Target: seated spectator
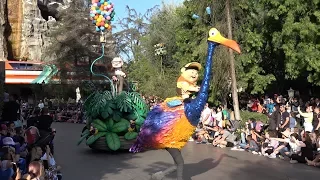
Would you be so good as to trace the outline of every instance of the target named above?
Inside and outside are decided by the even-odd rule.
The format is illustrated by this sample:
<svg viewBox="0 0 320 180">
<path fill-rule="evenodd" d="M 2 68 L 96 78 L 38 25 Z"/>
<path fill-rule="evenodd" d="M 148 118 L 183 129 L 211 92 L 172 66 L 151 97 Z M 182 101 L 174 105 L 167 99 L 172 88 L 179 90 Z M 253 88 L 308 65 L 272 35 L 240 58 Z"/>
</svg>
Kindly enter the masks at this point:
<svg viewBox="0 0 320 180">
<path fill-rule="evenodd" d="M 218 133 L 219 131 L 219 136 L 214 139 L 212 143 L 214 147 L 215 146 L 220 147 L 222 148 L 227 147 L 233 147 L 235 142 L 236 137 L 227 130 L 220 128 L 219 127 Z"/>
<path fill-rule="evenodd" d="M 44 168 L 42 164 L 38 161 L 34 161 L 30 163 L 28 168 L 28 172 L 27 174 L 23 176 L 23 179 L 37 180 L 44 179 L 44 174 L 45 176 L 44 169 Z"/>
<path fill-rule="evenodd" d="M 266 132 L 265 137 L 265 141 L 262 145 L 261 150 L 262 155 L 267 156 L 273 153 L 276 148 L 278 148 L 279 144 L 280 143 L 276 140 L 270 138 L 276 138 L 277 136 L 277 134 L 273 131 L 268 131 L 270 132 Z"/>
<path fill-rule="evenodd" d="M 291 156 L 291 160 L 290 163 L 307 163 L 306 159 L 309 160 L 313 160 L 313 152 L 312 141 L 308 133 L 305 133 L 303 130 L 301 134 L 302 141 L 295 139 L 295 143 L 298 144 L 299 147 L 301 147 L 301 154 L 294 154 Z"/>
<path fill-rule="evenodd" d="M 247 143 L 241 143 L 237 146 L 234 147 L 230 150 L 246 150 L 251 152 L 255 152 L 255 153 L 259 152 L 259 147 L 256 141 L 254 140 L 253 139 L 251 135 L 248 135 L 246 139 L 247 141 Z"/>
<path fill-rule="evenodd" d="M 276 158 L 276 156 L 279 152 L 282 156 L 283 157 L 287 157 L 292 158 L 290 157 L 294 154 L 300 154 L 301 152 L 301 146 L 300 142 L 302 142 L 298 139 L 300 139 L 299 135 L 297 133 L 293 133 L 289 135 L 289 138 L 284 139 L 278 138 L 269 138 L 275 140 L 284 143 L 277 148 L 277 150 L 276 148 L 272 154 L 270 154 L 269 158 Z M 287 135 L 288 130 L 282 133 L 285 135 L 283 136 L 288 137 L 288 134 Z M 290 151 L 289 149 L 290 147 Z"/>
</svg>

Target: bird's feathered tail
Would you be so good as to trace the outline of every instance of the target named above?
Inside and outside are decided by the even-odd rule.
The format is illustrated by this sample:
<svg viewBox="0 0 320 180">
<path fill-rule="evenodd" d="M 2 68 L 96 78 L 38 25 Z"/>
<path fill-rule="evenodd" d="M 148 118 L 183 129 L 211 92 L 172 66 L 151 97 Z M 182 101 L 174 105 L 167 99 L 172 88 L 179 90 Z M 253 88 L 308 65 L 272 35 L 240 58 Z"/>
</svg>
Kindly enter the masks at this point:
<svg viewBox="0 0 320 180">
<path fill-rule="evenodd" d="M 137 153 L 143 151 L 143 146 L 139 141 L 139 139 L 137 139 L 137 141 L 133 144 L 129 150 L 129 152 L 133 153 Z"/>
</svg>

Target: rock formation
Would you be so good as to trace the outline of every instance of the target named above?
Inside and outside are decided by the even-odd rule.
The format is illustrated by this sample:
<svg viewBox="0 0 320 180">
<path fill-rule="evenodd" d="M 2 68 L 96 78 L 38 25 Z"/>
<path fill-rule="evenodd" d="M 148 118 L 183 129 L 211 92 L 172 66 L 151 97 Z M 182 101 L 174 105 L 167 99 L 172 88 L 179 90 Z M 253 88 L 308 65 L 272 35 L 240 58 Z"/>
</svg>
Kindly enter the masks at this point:
<svg viewBox="0 0 320 180">
<path fill-rule="evenodd" d="M 46 37 L 48 33 L 53 26 L 56 17 L 57 17 L 60 10 L 67 8 L 71 0 L 9 0 L 11 1 L 0 2 L 0 42 L 4 41 L 4 45 L 0 45 L 0 58 L 6 59 L 7 56 L 9 60 L 10 59 L 27 59 L 35 61 L 40 61 L 44 50 L 50 43 L 50 38 Z M 6 26 L 9 27 L 5 36 L 5 29 Z M 1 9 L 8 9 L 7 13 Z M 8 52 L 8 55 L 5 53 Z"/>
<path fill-rule="evenodd" d="M 0 0 L 0 60 L 21 60 L 42 61 L 43 56 L 46 49 L 50 44 L 51 38 L 48 37 L 49 32 L 54 28 L 56 20 L 59 21 L 59 12 L 64 9 L 68 8 L 73 0 Z M 115 45 L 111 33 L 107 35 L 109 43 L 107 43 L 106 54 L 113 57 L 115 54 Z"/>
<path fill-rule="evenodd" d="M 6 27 L 8 22 L 7 19 L 7 0 L 1 0 L 0 3 L 0 61 L 6 60 L 7 56 L 7 42 L 5 34 Z"/>
</svg>

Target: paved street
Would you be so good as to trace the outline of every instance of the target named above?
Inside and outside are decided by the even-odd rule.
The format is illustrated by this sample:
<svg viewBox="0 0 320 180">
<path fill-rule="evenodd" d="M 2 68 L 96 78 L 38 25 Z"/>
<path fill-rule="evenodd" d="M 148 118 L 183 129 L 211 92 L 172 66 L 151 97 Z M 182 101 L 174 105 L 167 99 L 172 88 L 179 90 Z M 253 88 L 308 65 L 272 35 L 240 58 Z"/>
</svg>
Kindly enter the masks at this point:
<svg viewBox="0 0 320 180">
<path fill-rule="evenodd" d="M 113 153 L 113 154 L 94 152 L 84 144 L 80 146 L 76 146 L 81 130 L 84 125 L 65 123 L 56 123 L 52 126 L 57 129 L 57 133 L 55 141 L 56 150 L 55 154 L 57 162 L 63 169 L 63 180 L 70 180 L 74 179 L 81 180 L 148 180 L 149 174 L 165 169 L 174 164 L 168 152 L 162 150 L 154 151 L 148 151 L 144 153 L 135 154 L 125 153 Z M 236 152 L 225 149 L 214 148 L 209 145 L 198 145 L 194 143 L 189 143 L 183 150 L 183 154 L 185 158 L 185 176 L 184 180 L 235 180 L 233 179 L 242 180 L 254 179 L 265 180 L 315 180 L 320 178 L 320 169 L 315 168 L 300 164 L 293 164 L 279 160 L 273 160 L 244 152 Z M 169 176 L 166 180 L 172 180 L 173 178 Z"/>
</svg>

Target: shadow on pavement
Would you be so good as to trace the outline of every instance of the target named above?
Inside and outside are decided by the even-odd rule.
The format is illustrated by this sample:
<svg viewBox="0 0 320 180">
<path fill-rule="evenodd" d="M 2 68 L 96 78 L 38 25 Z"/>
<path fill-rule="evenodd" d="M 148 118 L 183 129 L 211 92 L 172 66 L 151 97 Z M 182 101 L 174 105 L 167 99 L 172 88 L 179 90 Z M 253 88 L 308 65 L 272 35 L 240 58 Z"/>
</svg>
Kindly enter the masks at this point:
<svg viewBox="0 0 320 180">
<path fill-rule="evenodd" d="M 184 175 L 183 173 L 184 180 L 191 180 L 191 177 L 199 175 L 205 173 L 210 170 L 213 169 L 219 165 L 223 158 L 227 157 L 228 158 L 237 159 L 236 157 L 230 156 L 226 154 L 221 154 L 217 160 L 215 160 L 212 158 L 203 159 L 197 163 L 185 164 L 184 169 Z M 162 171 L 171 166 L 172 166 L 172 164 L 161 162 L 157 162 L 153 164 L 148 168 L 144 170 L 144 171 L 151 175 L 151 174 L 155 173 L 159 171 Z M 174 172 L 168 175 L 169 178 L 173 178 L 176 177 L 176 172 Z"/>
</svg>

